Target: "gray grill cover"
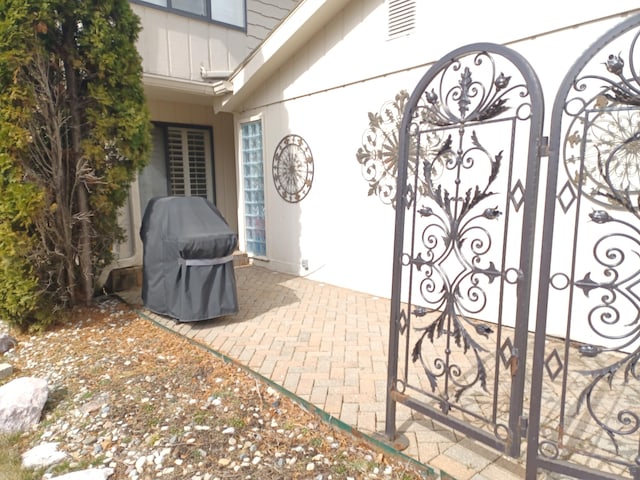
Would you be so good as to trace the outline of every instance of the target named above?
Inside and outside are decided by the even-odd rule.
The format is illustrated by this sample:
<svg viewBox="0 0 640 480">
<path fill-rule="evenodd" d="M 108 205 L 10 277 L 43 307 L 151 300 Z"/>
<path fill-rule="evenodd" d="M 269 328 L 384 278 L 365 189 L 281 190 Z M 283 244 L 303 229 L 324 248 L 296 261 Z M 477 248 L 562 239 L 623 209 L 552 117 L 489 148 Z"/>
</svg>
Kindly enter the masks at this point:
<svg viewBox="0 0 640 480">
<path fill-rule="evenodd" d="M 237 294 L 232 255 L 237 245 L 237 236 L 229 227 L 226 221 L 214 205 L 200 197 L 155 197 L 150 200 L 144 212 L 140 233 L 144 247 L 142 299 L 146 308 L 159 314 L 166 315 L 185 322 L 209 319 L 238 312 Z"/>
</svg>

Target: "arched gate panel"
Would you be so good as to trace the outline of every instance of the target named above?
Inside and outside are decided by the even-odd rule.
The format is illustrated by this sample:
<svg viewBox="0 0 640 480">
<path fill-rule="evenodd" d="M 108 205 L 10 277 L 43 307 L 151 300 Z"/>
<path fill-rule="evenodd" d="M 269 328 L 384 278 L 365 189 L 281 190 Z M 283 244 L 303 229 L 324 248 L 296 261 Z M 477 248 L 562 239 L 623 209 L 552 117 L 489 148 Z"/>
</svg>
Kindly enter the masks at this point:
<svg viewBox="0 0 640 480">
<path fill-rule="evenodd" d="M 391 310 L 386 435 L 390 440 L 396 437 L 395 419 L 397 402 L 407 406 L 512 455 L 518 455 L 525 426 L 523 410 L 532 262 L 540 150 L 545 146 L 542 137 L 543 99 L 538 79 L 526 60 L 514 51 L 496 44 L 473 44 L 451 52 L 431 67 L 416 87 L 407 104 L 400 132 L 393 279 Z"/>
<path fill-rule="evenodd" d="M 637 366 L 640 355 L 640 71 L 640 48 L 636 48 L 640 34 L 640 16 L 634 16 L 608 32 L 589 47 L 569 71 L 558 92 L 552 112 L 548 170 L 532 380 L 529 443 L 527 450 L 527 478 L 533 480 L 545 472 L 548 478 L 611 479 L 629 478 L 640 479 L 640 373 Z"/>
</svg>

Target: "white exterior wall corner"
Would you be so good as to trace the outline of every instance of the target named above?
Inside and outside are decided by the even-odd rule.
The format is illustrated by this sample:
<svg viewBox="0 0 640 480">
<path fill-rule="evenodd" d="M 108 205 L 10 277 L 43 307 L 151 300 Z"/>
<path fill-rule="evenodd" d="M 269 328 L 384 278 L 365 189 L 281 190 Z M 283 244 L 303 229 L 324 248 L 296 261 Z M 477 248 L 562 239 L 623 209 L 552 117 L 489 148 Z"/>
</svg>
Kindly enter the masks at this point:
<svg viewBox="0 0 640 480">
<path fill-rule="evenodd" d="M 320 2 L 303 2 L 234 75 L 234 87 L 239 89 L 221 107 L 235 111 L 237 119 L 258 115 L 263 119 L 267 231 L 267 251 L 269 267 L 380 296 L 390 296 L 394 211 L 375 196 L 368 196 L 369 186 L 356 159 L 356 154 L 368 125 L 368 112 L 376 113 L 403 88 L 410 93 L 431 64 L 448 52 L 467 43 L 490 42 L 505 44 L 525 55 L 539 75 L 545 94 L 548 113 L 560 81 L 577 57 L 597 38 L 638 6 L 632 1 L 586 4 L 581 1 L 555 2 L 543 0 L 524 12 L 522 5 L 502 0 L 482 3 L 466 1 L 451 11 L 450 4 L 419 2 L 417 28 L 412 34 L 392 40 L 386 36 L 386 3 L 379 0 L 352 0 L 315 30 L 313 35 L 301 42 L 292 26 L 302 27 L 310 20 L 294 18 L 301 9 Z M 271 169 L 275 147 L 282 137 L 290 133 L 301 135 L 309 145 L 315 158 L 315 176 L 310 193 L 299 204 L 287 204 L 275 192 Z M 300 266 L 301 260 L 308 260 L 309 271 Z M 242 231 L 242 216 L 238 222 Z"/>
</svg>

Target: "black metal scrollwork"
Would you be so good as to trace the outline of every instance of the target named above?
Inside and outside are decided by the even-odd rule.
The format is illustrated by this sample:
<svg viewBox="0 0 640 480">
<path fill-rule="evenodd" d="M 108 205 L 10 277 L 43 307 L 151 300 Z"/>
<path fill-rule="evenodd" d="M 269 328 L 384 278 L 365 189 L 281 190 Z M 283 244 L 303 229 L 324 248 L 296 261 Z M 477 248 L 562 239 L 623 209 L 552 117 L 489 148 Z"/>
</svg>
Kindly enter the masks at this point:
<svg viewBox="0 0 640 480">
<path fill-rule="evenodd" d="M 567 130 L 564 148 L 564 164 L 569 178 L 576 187 L 593 201 L 607 207 L 627 210 L 638 216 L 640 187 L 640 78 L 633 64 L 638 33 L 631 42 L 629 53 L 630 68 L 625 68 L 626 63 L 622 56 L 611 54 L 603 63 L 610 75 L 590 74 L 577 78 L 573 85 L 577 95 L 566 102 L 565 113 L 573 119 Z"/>
<path fill-rule="evenodd" d="M 364 178 L 369 182 L 369 188 L 368 195 L 378 195 L 383 202 L 395 206 L 398 150 L 399 140 L 398 131 L 405 105 L 409 96 L 406 90 L 402 90 L 395 96 L 395 100 L 391 102 L 385 102 L 379 113 L 368 112 L 369 126 L 363 135 L 362 146 L 358 149 L 356 157 L 362 168 Z"/>
<path fill-rule="evenodd" d="M 420 172 L 414 172 L 431 202 L 417 208 L 418 221 L 424 221 L 419 250 L 407 261 L 422 275 L 420 294 L 435 316 L 426 325 L 415 328 L 420 334 L 412 349 L 412 361 L 420 363 L 432 390 L 437 390 L 439 378 L 444 378 L 446 390 L 451 383 L 454 387 L 453 400 L 458 401 L 463 393 L 476 384 L 486 391 L 487 373 L 481 354 L 487 351 L 477 339 L 493 334 L 492 328 L 472 317 L 485 309 L 488 299 L 483 284 L 504 275 L 489 258 L 493 242 L 485 223 L 495 221 L 503 214 L 497 206 L 487 205 L 487 200 L 497 194 L 492 189 L 503 165 L 503 150 L 493 154 L 484 146 L 479 133 L 473 126 L 478 122 L 495 119 L 513 107 L 515 116 L 527 117 L 526 108 L 508 103 L 515 91 L 521 101 L 528 96 L 525 84 L 511 85 L 511 77 L 497 72 L 494 59 L 485 52 L 474 55 L 470 66 L 456 60 L 442 72 L 438 86 L 425 91 L 424 100 L 413 111 L 415 143 L 420 145 L 420 136 L 435 131 L 442 140 L 425 153 Z M 465 354 L 472 352 L 474 369 L 472 375 L 452 360 L 451 351 L 454 343 Z M 425 351 L 425 339 L 433 344 L 442 336 L 452 340 L 452 345 L 445 348 L 443 357 L 431 358 Z M 490 81 L 475 80 L 475 68 L 488 67 Z M 441 400 L 441 410 L 448 412 L 448 392 Z M 415 316 L 424 316 L 426 309 L 414 307 L 411 313 Z M 450 81 L 453 75 L 457 75 L 457 81 Z"/>
<path fill-rule="evenodd" d="M 640 339 L 640 296 L 634 289 L 640 282 L 640 258 L 635 254 L 628 255 L 624 252 L 640 250 L 640 230 L 634 226 L 618 219 L 602 210 L 592 211 L 589 216 L 595 224 L 611 227 L 613 223 L 621 226 L 626 232 L 609 233 L 596 240 L 594 247 L 594 258 L 603 268 L 603 281 L 596 280 L 593 273 L 587 272 L 583 278 L 575 282 L 576 287 L 580 288 L 587 298 L 599 292 L 599 302 L 589 310 L 587 321 L 591 331 L 598 339 L 615 343 L 612 347 L 587 344 L 578 346 L 579 353 L 588 357 L 595 357 L 605 352 L 615 350 L 624 351 L 635 345 L 635 349 L 625 354 L 618 360 L 604 367 L 581 371 L 592 378 L 579 395 L 576 407 L 576 414 L 580 412 L 584 404 L 592 418 L 605 432 L 611 438 L 617 453 L 620 448 L 615 436 L 635 434 L 640 428 L 640 420 L 637 413 L 626 410 L 619 411 L 615 419 L 621 426 L 615 427 L 601 417 L 594 405 L 594 393 L 602 386 L 611 388 L 615 378 L 620 371 L 625 385 L 631 380 L 638 381 L 637 363 L 640 358 L 640 347 L 636 347 Z"/>
<path fill-rule="evenodd" d="M 590 221 L 602 232 L 600 237 L 593 240 L 593 258 L 602 268 L 600 272 L 590 271 L 573 284 L 589 299 L 595 300 L 587 314 L 586 322 L 594 337 L 594 344 L 579 345 L 578 351 L 585 357 L 595 357 L 609 351 L 628 352 L 606 366 L 582 371 L 591 378 L 579 395 L 576 407 L 577 414 L 585 407 L 591 418 L 609 436 L 618 454 L 619 448 L 617 437 L 637 433 L 640 429 L 640 415 L 628 409 L 604 412 L 598 409 L 595 401 L 596 393 L 602 387 L 611 388 L 616 377 L 620 375 L 625 385 L 638 379 L 637 365 L 640 355 L 640 296 L 635 289 L 640 282 L 640 228 L 623 218 L 625 211 L 640 220 L 640 108 L 640 78 L 633 64 L 639 32 L 633 37 L 628 54 L 629 66 L 621 54 L 610 54 L 602 64 L 610 75 L 600 74 L 580 76 L 572 84 L 576 95 L 565 102 L 565 114 L 572 118 L 565 137 L 564 148 L 564 165 L 570 180 L 580 193 L 599 205 L 608 208 L 592 210 L 589 214 Z"/>
</svg>

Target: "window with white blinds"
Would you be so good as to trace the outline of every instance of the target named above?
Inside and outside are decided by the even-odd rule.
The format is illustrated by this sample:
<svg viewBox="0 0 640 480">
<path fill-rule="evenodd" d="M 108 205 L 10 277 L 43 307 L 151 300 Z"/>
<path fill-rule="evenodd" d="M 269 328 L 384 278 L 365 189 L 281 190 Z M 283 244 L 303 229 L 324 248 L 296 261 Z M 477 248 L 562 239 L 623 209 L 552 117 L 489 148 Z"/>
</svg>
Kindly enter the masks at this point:
<svg viewBox="0 0 640 480">
<path fill-rule="evenodd" d="M 173 124 L 155 123 L 152 130 L 153 146 L 149 163 L 138 176 L 141 209 L 143 213 L 149 200 L 154 197 L 171 195 L 182 196 L 198 196 L 206 198 L 215 204 L 214 174 L 212 152 L 212 133 L 210 128 L 195 126 L 181 126 Z"/>
<path fill-rule="evenodd" d="M 213 201 L 213 184 L 211 166 L 211 155 L 208 131 L 203 129 L 172 127 L 168 127 L 166 131 L 167 159 L 169 182 L 169 194 L 179 196 L 196 196 L 206 198 Z"/>
</svg>

